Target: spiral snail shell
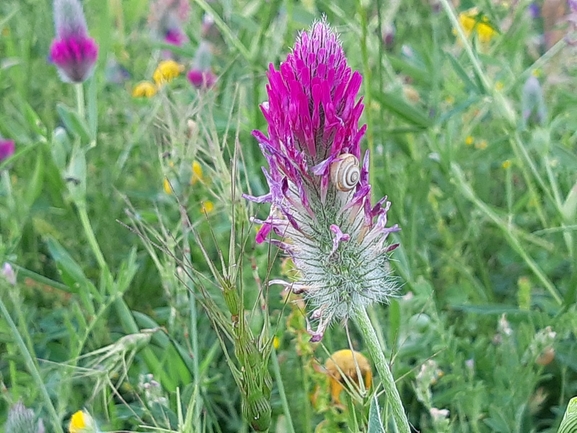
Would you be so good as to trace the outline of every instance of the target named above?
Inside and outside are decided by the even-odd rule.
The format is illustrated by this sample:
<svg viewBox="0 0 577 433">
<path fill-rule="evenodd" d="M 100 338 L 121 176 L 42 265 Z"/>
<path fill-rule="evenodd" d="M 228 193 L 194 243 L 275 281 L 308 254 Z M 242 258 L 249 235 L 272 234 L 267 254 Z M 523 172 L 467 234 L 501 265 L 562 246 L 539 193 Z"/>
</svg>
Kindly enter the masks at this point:
<svg viewBox="0 0 577 433">
<path fill-rule="evenodd" d="M 347 192 L 351 190 L 356 186 L 360 179 L 360 168 L 358 159 L 353 154 L 342 154 L 337 157 L 337 159 L 331 164 L 330 171 L 331 180 L 339 191 Z"/>
</svg>

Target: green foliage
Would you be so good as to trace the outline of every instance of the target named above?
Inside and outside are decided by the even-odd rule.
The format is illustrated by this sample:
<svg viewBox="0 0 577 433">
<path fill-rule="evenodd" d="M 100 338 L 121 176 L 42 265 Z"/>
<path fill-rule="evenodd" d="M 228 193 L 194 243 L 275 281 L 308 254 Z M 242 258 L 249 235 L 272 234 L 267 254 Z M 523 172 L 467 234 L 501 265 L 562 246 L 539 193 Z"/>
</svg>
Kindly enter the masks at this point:
<svg viewBox="0 0 577 433">
<path fill-rule="evenodd" d="M 246 432 L 251 431 L 392 431 L 379 377 L 375 377 L 368 399 L 348 389 L 337 403 L 332 400 L 323 364 L 332 352 L 349 347 L 367 350 L 354 324 L 329 330 L 321 345 L 309 344 L 300 298 L 268 288 L 268 281 L 292 271 L 274 248 L 255 244 L 249 216 L 266 216 L 268 208 L 246 203 L 241 193 L 264 194 L 267 186 L 260 170 L 264 162 L 250 131 L 267 128 L 258 106 L 266 99 L 265 76 L 268 63 L 280 64 L 298 32 L 324 13 L 340 33 L 350 65 L 363 73 L 364 118 L 369 128 L 362 148 L 370 150 L 373 196 L 387 195 L 392 204 L 388 220 L 401 226 L 392 263 L 403 293 L 387 307 L 378 306 L 369 313 L 393 370 L 408 417 L 417 430 L 441 432 L 564 432 L 571 428 L 571 402 L 564 419 L 563 410 L 577 391 L 577 305 L 577 170 L 573 48 L 562 41 L 547 49 L 538 43 L 545 21 L 530 18 L 524 2 L 472 2 L 498 31 L 487 45 L 474 35 L 464 40 L 452 31 L 461 11 L 427 2 L 235 1 L 191 1 L 191 16 L 185 30 L 190 42 L 174 51 L 188 69 L 201 38 L 203 14 L 213 14 L 213 69 L 220 79 L 212 90 L 194 90 L 182 74 L 149 99 L 133 99 L 130 91 L 140 80 L 150 80 L 167 45 L 151 39 L 147 26 L 148 0 L 84 0 L 88 25 L 101 50 L 94 76 L 80 88 L 59 81 L 55 68 L 46 59 L 53 34 L 49 1 L 7 0 L 0 1 L 0 135 L 16 141 L 16 155 L 0 164 L 0 266 L 8 262 L 17 274 L 16 286 L 0 276 L 0 426 L 18 400 L 44 420 L 47 431 L 66 431 L 71 414 L 86 407 L 104 431 Z M 524 122 L 523 87 L 533 73 L 541 84 L 542 121 Z M 131 76 L 120 84 L 106 81 L 109 65 L 121 65 Z M 392 45 L 385 45 L 381 37 L 391 23 L 396 29 Z M 195 160 L 202 168 L 202 176 L 193 181 Z"/>
</svg>

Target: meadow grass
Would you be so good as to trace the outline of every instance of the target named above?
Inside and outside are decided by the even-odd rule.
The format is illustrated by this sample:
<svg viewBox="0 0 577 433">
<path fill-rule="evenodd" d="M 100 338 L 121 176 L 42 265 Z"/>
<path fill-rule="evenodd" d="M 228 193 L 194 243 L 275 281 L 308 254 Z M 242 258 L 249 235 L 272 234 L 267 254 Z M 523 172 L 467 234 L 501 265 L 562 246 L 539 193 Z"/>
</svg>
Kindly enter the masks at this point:
<svg viewBox="0 0 577 433">
<path fill-rule="evenodd" d="M 65 432 L 72 414 L 85 407 L 103 431 L 249 432 L 253 428 L 278 432 L 395 431 L 386 393 L 377 374 L 369 390 L 352 382 L 335 402 L 323 364 L 336 351 L 348 348 L 367 354 L 366 342 L 355 324 L 330 327 L 321 343 L 310 344 L 301 299 L 267 284 L 270 279 L 295 276 L 293 267 L 273 246 L 255 244 L 250 216 L 266 217 L 268 208 L 245 201 L 241 194 L 263 195 L 268 191 L 260 168 L 266 164 L 250 131 L 267 129 L 258 105 L 266 100 L 266 69 L 284 60 L 298 33 L 324 14 L 340 35 L 350 66 L 363 74 L 364 122 L 369 126 L 361 147 L 370 150 L 373 197 L 387 195 L 392 204 L 388 219 L 402 230 L 391 235 L 400 245 L 390 261 L 401 291 L 387 306 L 376 305 L 367 312 L 391 367 L 407 416 L 417 432 L 556 432 L 570 398 L 577 394 L 576 306 L 577 286 L 577 191 L 575 55 L 570 24 L 560 17 L 556 28 L 547 28 L 550 16 L 531 17 L 528 2 L 480 2 L 455 6 L 450 2 L 314 1 L 191 1 L 190 17 L 184 29 L 189 41 L 173 51 L 187 69 L 149 98 L 133 98 L 133 86 L 152 77 L 168 45 L 154 39 L 147 25 L 149 0 L 84 0 L 89 30 L 101 49 L 94 74 L 81 86 L 62 83 L 47 56 L 54 33 L 49 0 L 3 0 L 0 4 L 0 134 L 17 142 L 15 156 L 0 162 L 0 264 L 9 263 L 18 277 L 15 284 L 0 276 L 0 425 L 4 425 L 10 407 L 20 400 L 43 419 L 48 432 Z M 185 77 L 204 36 L 213 45 L 212 69 L 219 79 L 214 87 L 198 90 Z M 472 28 L 458 26 L 471 6 L 477 6 Z M 542 102 L 525 85 L 533 75 L 539 80 Z M 215 18 L 208 35 L 201 35 L 205 13 Z M 548 37 L 554 30 L 562 33 L 557 42 Z"/>
</svg>

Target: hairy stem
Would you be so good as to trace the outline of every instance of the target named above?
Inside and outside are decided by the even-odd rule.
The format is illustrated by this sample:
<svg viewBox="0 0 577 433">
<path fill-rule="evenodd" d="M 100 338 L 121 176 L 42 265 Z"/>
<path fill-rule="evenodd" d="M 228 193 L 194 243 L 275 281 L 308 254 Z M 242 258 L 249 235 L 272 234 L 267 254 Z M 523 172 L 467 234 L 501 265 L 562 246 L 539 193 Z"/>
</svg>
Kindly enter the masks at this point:
<svg viewBox="0 0 577 433">
<path fill-rule="evenodd" d="M 397 429 L 400 433 L 410 433 L 410 426 L 393 376 L 383 350 L 380 345 L 375 331 L 365 308 L 357 310 L 353 319 L 357 325 L 363 337 L 377 371 L 380 377 L 387 396 L 388 403 L 391 407 L 394 419 Z"/>
</svg>

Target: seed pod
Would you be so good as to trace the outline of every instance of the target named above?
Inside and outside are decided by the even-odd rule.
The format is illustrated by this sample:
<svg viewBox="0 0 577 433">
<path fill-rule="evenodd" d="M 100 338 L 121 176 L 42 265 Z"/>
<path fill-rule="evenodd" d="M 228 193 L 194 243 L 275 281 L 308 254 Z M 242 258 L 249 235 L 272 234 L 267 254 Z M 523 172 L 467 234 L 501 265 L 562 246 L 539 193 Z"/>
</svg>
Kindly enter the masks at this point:
<svg viewBox="0 0 577 433">
<path fill-rule="evenodd" d="M 360 168 L 358 159 L 353 154 L 340 154 L 337 158 L 331 165 L 330 172 L 332 182 L 339 191 L 347 192 L 351 190 L 356 186 L 360 179 Z"/>
</svg>

